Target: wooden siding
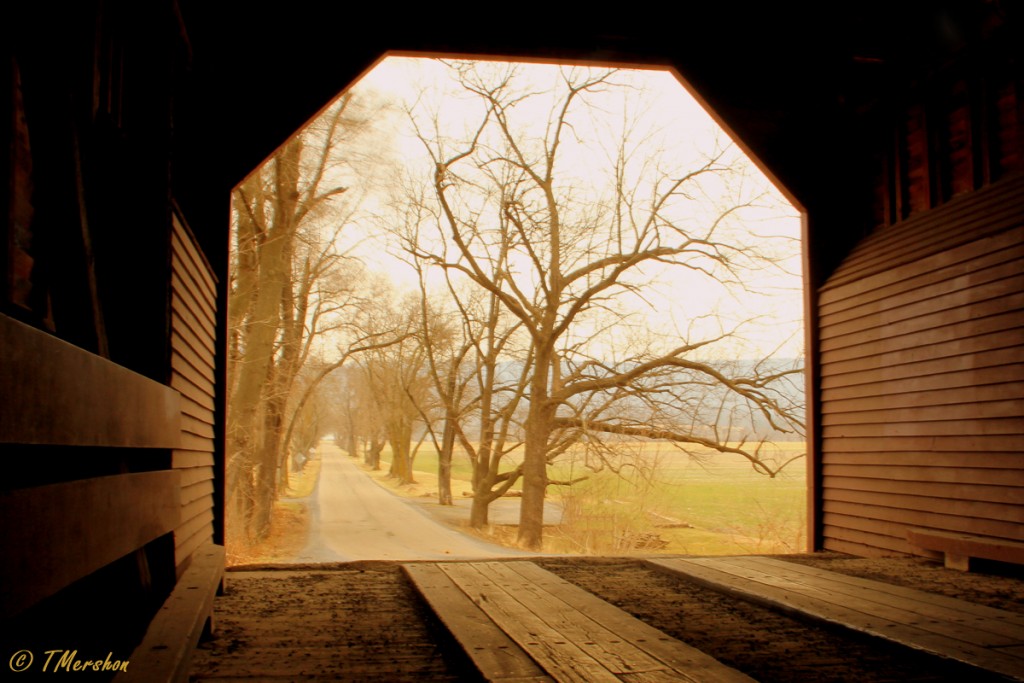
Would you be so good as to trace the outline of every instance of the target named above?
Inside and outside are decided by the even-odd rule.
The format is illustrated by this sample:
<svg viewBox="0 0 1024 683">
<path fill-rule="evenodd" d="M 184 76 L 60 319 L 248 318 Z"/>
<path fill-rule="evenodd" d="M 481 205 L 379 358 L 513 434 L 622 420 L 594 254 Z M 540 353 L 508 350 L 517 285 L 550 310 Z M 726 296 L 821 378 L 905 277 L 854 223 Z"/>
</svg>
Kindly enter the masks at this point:
<svg viewBox="0 0 1024 683">
<path fill-rule="evenodd" d="M 178 394 L 167 387 L 110 361 L 4 315 L 0 315 L 0 395 L 8 402 L 0 412 L 0 443 L 131 448 L 172 448 L 178 445 L 180 404 Z"/>
<path fill-rule="evenodd" d="M 179 518 L 179 473 L 162 469 L 158 471 L 92 478 L 11 491 L 0 495 L 0 543 L 6 550 L 5 562 L 0 565 L 0 616 L 8 618 L 93 572 L 129 554 L 170 531 Z"/>
<path fill-rule="evenodd" d="M 1016 541 L 1024 540 L 1024 217 L 1024 177 L 1016 175 L 970 193 L 959 194 L 941 206 L 880 229 L 861 242 L 820 291 L 822 536 L 824 548 L 863 555 L 924 552 L 911 547 L 905 539 L 907 526 L 983 535 Z"/>
<path fill-rule="evenodd" d="M 181 393 L 181 446 L 172 452 L 172 467 L 181 473 L 181 520 L 175 531 L 175 560 L 178 576 L 184 571 L 193 552 L 213 538 L 214 449 L 216 284 L 212 271 L 184 223 L 174 216 L 171 251 L 171 386 Z"/>
</svg>

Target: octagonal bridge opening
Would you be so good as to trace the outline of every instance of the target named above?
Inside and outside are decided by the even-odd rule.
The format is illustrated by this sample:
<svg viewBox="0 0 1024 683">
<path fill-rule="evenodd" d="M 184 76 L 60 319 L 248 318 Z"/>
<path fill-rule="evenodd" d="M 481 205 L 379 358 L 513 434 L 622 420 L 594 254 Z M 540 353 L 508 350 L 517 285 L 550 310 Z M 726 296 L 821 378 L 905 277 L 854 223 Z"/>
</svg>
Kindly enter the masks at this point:
<svg viewBox="0 0 1024 683">
<path fill-rule="evenodd" d="M 677 74 L 668 68 L 391 54 L 382 57 L 233 190 L 232 205 L 227 456 L 227 543 L 232 562 L 478 557 L 537 551 L 598 554 L 802 552 L 808 515 L 805 470 L 801 212 Z"/>
</svg>

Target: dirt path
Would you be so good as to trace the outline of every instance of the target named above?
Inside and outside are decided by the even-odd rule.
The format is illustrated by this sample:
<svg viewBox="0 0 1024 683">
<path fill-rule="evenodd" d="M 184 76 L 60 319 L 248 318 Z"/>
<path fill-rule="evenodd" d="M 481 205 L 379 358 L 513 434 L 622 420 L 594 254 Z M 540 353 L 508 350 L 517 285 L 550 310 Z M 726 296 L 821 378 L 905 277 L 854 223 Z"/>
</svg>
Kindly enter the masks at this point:
<svg viewBox="0 0 1024 683">
<path fill-rule="evenodd" d="M 523 553 L 471 538 L 434 520 L 417 507 L 388 492 L 365 475 L 354 462 L 334 448 L 324 450 L 322 468 L 317 488 L 309 503 L 311 519 L 309 545 L 294 558 L 298 562 L 342 562 L 362 560 L 425 560 L 512 557 Z"/>
</svg>

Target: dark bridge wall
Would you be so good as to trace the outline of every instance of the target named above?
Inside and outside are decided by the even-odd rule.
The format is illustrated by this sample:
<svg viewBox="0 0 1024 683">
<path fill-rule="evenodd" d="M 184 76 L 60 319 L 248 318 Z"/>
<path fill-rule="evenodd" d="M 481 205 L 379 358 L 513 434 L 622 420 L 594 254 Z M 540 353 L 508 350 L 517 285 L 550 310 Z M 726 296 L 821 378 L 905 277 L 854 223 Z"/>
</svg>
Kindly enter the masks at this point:
<svg viewBox="0 0 1024 683">
<path fill-rule="evenodd" d="M 2 20 L 4 64 L 0 82 L 4 115 L 0 245 L 0 453 L 5 463 L 0 480 L 0 611 L 3 639 L 87 650 L 98 648 L 127 655 L 198 549 L 214 539 L 215 431 L 216 278 L 176 207 L 173 196 L 175 121 L 189 67 L 188 40 L 173 2 L 134 3 L 113 1 L 68 3 L 57 22 L 53 7 L 8 7 Z"/>
<path fill-rule="evenodd" d="M 907 544 L 908 527 L 961 532 L 1014 541 L 1024 541 L 1024 211 L 1024 72 L 1014 47 L 994 40 L 984 48 L 962 53 L 934 71 L 909 82 L 902 95 L 884 105 L 875 152 L 874 231 L 854 248 L 819 290 L 821 393 L 823 547 L 859 554 L 924 552 Z"/>
</svg>

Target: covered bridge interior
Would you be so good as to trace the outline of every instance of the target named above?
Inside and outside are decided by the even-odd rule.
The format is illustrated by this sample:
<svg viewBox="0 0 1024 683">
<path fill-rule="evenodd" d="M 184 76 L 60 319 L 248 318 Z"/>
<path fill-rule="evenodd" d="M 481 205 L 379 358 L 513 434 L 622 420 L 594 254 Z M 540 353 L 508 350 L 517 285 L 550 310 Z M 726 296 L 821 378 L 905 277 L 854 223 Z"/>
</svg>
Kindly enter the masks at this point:
<svg viewBox="0 0 1024 683">
<path fill-rule="evenodd" d="M 806 212 L 805 248 L 808 396 L 810 546 L 861 555 L 928 553 L 908 540 L 908 529 L 968 534 L 996 542 L 1024 542 L 1024 375 L 1021 307 L 1024 300 L 1024 39 L 1020 4 L 995 0 L 932 2 L 837 2 L 821 7 L 713 2 L 630 16 L 516 12 L 479 22 L 425 5 L 397 18 L 374 9 L 356 19 L 348 5 L 295 2 L 265 10 L 243 3 L 87 1 L 63 8 L 59 22 L 47 5 L 22 3 L 5 18 L 3 228 L 0 304 L 0 435 L 5 463 L 0 492 L 0 602 L 6 631 L 86 639 L 97 608 L 118 614 L 123 643 L 138 642 L 152 617 L 200 554 L 223 542 L 224 405 L 229 193 L 236 183 L 386 51 L 445 53 L 673 66 Z"/>
</svg>

